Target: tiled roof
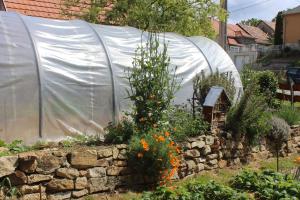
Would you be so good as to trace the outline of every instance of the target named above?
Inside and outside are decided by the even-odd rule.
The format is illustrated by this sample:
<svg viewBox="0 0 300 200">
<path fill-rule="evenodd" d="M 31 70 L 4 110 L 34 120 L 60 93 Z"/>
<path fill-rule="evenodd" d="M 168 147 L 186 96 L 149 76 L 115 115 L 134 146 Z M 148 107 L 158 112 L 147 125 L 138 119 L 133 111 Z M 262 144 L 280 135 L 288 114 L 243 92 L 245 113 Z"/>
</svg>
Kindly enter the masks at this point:
<svg viewBox="0 0 300 200">
<path fill-rule="evenodd" d="M 3 0 L 5 6 L 7 11 L 14 11 L 25 15 L 39 17 L 55 19 L 66 19 L 71 18 L 62 14 L 63 0 Z M 80 4 L 69 9 L 73 12 L 79 14 L 85 11 L 83 10 L 87 8 L 90 6 L 90 0 L 80 0 Z M 104 17 L 102 16 L 100 15 L 100 17 Z M 73 18 L 75 17 L 70 17 Z"/>
<path fill-rule="evenodd" d="M 267 34 L 257 27 L 251 26 L 241 24 L 237 25 L 239 26 L 243 29 L 253 37 L 255 38 L 256 42 L 256 43 L 261 44 L 271 44 L 270 42 Z"/>
<path fill-rule="evenodd" d="M 231 24 L 227 24 L 227 33 L 228 37 L 242 37 L 253 38 L 253 37 L 237 25 Z"/>
<path fill-rule="evenodd" d="M 252 36 L 250 35 L 238 26 L 233 24 L 227 24 L 227 36 L 230 37 L 245 37 L 252 38 Z M 219 32 L 219 24 L 220 22 L 216 20 L 213 19 L 212 21 L 212 25 L 214 29 L 218 34 Z"/>
<path fill-rule="evenodd" d="M 275 31 L 276 22 L 268 21 L 262 21 Z"/>
</svg>

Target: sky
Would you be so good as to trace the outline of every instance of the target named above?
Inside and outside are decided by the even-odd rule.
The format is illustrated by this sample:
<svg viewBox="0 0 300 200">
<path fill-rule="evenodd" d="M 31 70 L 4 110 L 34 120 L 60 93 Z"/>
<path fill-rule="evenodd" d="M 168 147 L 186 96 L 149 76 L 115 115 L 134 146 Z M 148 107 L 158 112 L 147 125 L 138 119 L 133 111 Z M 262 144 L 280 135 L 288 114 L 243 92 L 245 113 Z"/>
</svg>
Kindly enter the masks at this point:
<svg viewBox="0 0 300 200">
<path fill-rule="evenodd" d="M 296 7 L 300 5 L 300 0 L 228 0 L 229 19 L 228 20 L 229 23 L 237 23 L 241 21 L 242 20 L 246 20 L 252 18 L 256 18 L 264 20 L 268 20 L 271 21 L 277 14 L 280 11 Z"/>
</svg>

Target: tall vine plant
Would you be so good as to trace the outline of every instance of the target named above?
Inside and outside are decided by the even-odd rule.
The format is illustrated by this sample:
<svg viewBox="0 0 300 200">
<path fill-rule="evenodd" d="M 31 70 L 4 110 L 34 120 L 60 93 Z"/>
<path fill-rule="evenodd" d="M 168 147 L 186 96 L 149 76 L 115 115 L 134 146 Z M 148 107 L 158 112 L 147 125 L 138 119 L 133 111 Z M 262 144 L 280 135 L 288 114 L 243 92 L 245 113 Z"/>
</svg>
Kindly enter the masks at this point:
<svg viewBox="0 0 300 200">
<path fill-rule="evenodd" d="M 128 90 L 128 96 L 134 103 L 134 109 L 132 116 L 139 129 L 143 131 L 148 131 L 153 128 L 160 126 L 163 121 L 164 117 L 169 109 L 175 93 L 179 86 L 176 81 L 175 70 L 173 71 L 169 70 L 170 62 L 170 58 L 167 53 L 167 45 L 165 42 L 161 48 L 159 40 L 160 40 L 158 35 L 150 32 L 147 43 L 143 46 L 142 44 L 137 50 L 132 64 L 133 66 L 131 72 L 129 72 L 128 78 L 130 86 L 130 90 Z"/>
</svg>

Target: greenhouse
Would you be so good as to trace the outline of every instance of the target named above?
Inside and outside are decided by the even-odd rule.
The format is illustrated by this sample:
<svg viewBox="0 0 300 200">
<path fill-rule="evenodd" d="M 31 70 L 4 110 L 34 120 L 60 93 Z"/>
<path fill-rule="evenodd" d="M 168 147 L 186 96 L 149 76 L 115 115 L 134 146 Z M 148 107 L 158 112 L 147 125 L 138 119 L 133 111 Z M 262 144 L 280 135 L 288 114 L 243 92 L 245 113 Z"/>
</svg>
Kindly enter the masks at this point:
<svg viewBox="0 0 300 200">
<path fill-rule="evenodd" d="M 15 139 L 21 139 L 27 143 L 33 143 L 38 140 L 60 140 L 67 136 L 79 134 L 102 134 L 105 126 L 110 122 L 119 121 L 126 110 L 130 110 L 131 105 L 127 97 L 128 82 L 126 77 L 131 68 L 136 49 L 147 41 L 148 34 L 135 28 L 91 24 L 80 20 L 63 21 L 25 16 L 12 12 L 0 12 L 0 138 L 6 141 L 11 141 Z M 231 72 L 234 78 L 237 91 L 236 98 L 242 90 L 242 86 L 238 71 L 229 56 L 216 42 L 204 37 L 186 37 L 172 33 L 163 33 L 160 38 L 162 43 L 166 42 L 168 46 L 168 53 L 170 57 L 171 69 L 177 68 L 176 77 L 181 86 L 180 90 L 176 93 L 175 104 L 186 104 L 193 92 L 193 78 L 203 70 L 207 75 L 218 71 L 222 73 Z"/>
</svg>

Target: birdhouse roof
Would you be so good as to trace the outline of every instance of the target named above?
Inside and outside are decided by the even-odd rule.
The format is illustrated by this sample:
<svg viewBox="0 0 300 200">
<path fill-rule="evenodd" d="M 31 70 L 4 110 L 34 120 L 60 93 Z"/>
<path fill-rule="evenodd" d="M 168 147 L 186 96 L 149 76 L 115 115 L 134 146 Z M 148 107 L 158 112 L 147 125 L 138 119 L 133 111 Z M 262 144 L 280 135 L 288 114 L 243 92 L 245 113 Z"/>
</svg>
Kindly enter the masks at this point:
<svg viewBox="0 0 300 200">
<path fill-rule="evenodd" d="M 223 92 L 226 96 L 228 100 L 229 100 L 229 99 L 226 93 L 224 88 L 219 86 L 214 86 L 212 87 L 211 87 L 205 99 L 205 102 L 204 102 L 203 106 L 208 107 L 214 107 L 217 102 L 217 101 L 220 97 Z"/>
</svg>

